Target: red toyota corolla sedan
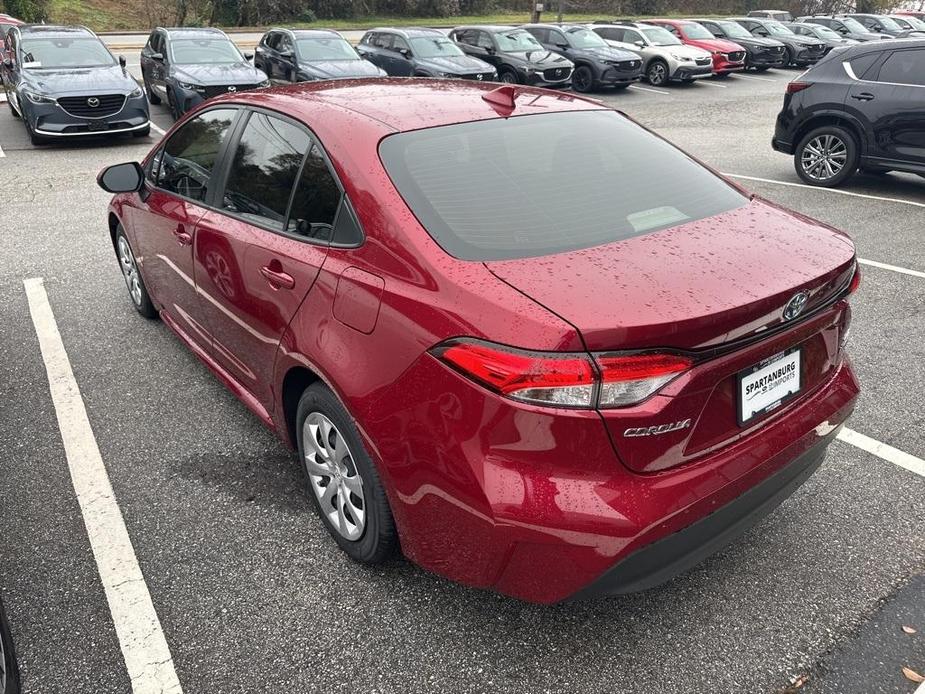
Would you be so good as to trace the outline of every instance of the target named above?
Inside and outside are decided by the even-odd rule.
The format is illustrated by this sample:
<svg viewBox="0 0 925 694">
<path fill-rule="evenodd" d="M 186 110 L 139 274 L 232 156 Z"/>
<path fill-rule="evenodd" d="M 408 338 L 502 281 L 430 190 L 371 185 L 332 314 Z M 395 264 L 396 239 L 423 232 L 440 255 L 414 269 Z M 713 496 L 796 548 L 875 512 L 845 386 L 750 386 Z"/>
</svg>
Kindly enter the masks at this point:
<svg viewBox="0 0 925 694">
<path fill-rule="evenodd" d="M 671 32 L 685 44 L 701 48 L 710 52 L 713 60 L 713 74 L 721 76 L 727 75 L 731 72 L 745 70 L 746 50 L 740 45 L 727 39 L 717 38 L 699 23 L 693 20 L 653 19 L 643 22 L 659 26 Z"/>
<path fill-rule="evenodd" d="M 574 597 L 635 591 L 660 583 L 724 545 L 772 509 L 814 471 L 856 400 L 859 388 L 844 349 L 850 320 L 849 297 L 859 282 L 853 243 L 841 232 L 752 196 L 629 119 L 595 101 L 540 89 L 451 81 L 396 79 L 313 83 L 211 99 L 176 125 L 142 163 L 113 166 L 100 173 L 99 183 L 115 195 L 109 213 L 109 231 L 134 306 L 146 317 L 159 316 L 253 412 L 300 453 L 311 498 L 333 538 L 356 561 L 379 562 L 399 547 L 410 560 L 450 579 L 549 604 Z"/>
</svg>

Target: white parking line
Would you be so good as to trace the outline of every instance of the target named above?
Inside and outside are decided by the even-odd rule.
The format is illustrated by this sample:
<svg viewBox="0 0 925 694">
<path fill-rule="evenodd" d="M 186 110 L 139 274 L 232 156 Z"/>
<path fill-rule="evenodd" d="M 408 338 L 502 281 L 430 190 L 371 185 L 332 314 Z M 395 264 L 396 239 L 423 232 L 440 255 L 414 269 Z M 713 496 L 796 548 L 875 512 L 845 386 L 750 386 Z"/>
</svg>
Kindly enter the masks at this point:
<svg viewBox="0 0 925 694">
<path fill-rule="evenodd" d="M 6 155 L 5 154 L 1 146 L 0 149 L 0 158 L 5 158 Z"/>
<path fill-rule="evenodd" d="M 859 448 L 880 458 L 919 475 L 925 478 L 925 461 L 865 435 L 844 427 L 837 438 L 842 441 Z"/>
<path fill-rule="evenodd" d="M 23 280 L 48 379 L 53 403 L 74 488 L 105 592 L 134 694 L 183 694 L 170 652 L 154 608 L 89 422 L 86 410 L 66 352 L 41 277 Z"/>
<path fill-rule="evenodd" d="M 925 272 L 910 269 L 861 258 L 857 258 L 859 263 L 882 269 L 888 270 L 921 278 L 925 278 Z"/>
<path fill-rule="evenodd" d="M 713 87 L 723 88 L 727 88 L 727 85 L 723 85 L 714 83 L 703 79 L 697 81 L 697 84 L 700 84 Z"/>
<path fill-rule="evenodd" d="M 670 92 L 665 91 L 652 88 L 648 87 L 644 87 L 636 85 L 630 85 L 628 89 L 638 90 L 655 93 L 663 95 L 670 95 Z"/>
<path fill-rule="evenodd" d="M 757 80 L 758 81 L 778 83 L 784 81 L 776 79 L 764 77 L 759 77 L 751 75 L 746 75 L 739 73 L 735 74 L 735 79 Z"/>
<path fill-rule="evenodd" d="M 165 130 L 161 128 L 152 121 L 150 124 L 151 129 L 153 130 L 162 136 L 166 134 Z"/>
<path fill-rule="evenodd" d="M 5 91 L 4 92 L 0 92 L 0 103 L 3 103 L 7 101 L 7 99 Z"/>
<path fill-rule="evenodd" d="M 797 183 L 730 173 L 723 173 L 723 175 L 733 178 L 769 183 L 785 186 L 803 188 L 820 192 L 825 192 L 881 201 L 910 205 L 925 208 L 925 203 L 909 200 L 858 193 L 831 188 L 820 187 Z"/>
</svg>

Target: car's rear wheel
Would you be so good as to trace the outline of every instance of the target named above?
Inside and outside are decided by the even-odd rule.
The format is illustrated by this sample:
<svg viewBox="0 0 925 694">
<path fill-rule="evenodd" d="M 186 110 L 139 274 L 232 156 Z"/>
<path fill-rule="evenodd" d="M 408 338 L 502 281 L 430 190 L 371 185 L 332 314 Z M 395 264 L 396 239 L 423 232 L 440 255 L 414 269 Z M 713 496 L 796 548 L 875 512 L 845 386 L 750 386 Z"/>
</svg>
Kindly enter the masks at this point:
<svg viewBox="0 0 925 694">
<path fill-rule="evenodd" d="M 1 602 L 0 605 L 0 694 L 19 694 L 21 690 L 19 686 L 19 675 L 13 645 L 11 632 Z"/>
<path fill-rule="evenodd" d="M 665 84 L 668 80 L 668 64 L 661 60 L 654 60 L 649 65 L 646 71 L 646 77 L 649 83 L 654 86 L 660 86 Z"/>
<path fill-rule="evenodd" d="M 365 563 L 378 563 L 392 555 L 398 544 L 394 522 L 385 492 L 377 471 L 348 412 L 332 392 L 320 382 L 307 387 L 299 402 L 296 417 L 297 442 L 309 493 L 322 522 L 339 546 L 354 560 Z"/>
<path fill-rule="evenodd" d="M 158 314 L 151 301 L 139 269 L 136 263 L 134 254 L 121 225 L 116 230 L 116 252 L 122 274 L 132 302 L 138 312 L 143 316 L 150 319 L 156 318 Z"/>
<path fill-rule="evenodd" d="M 594 76 L 590 67 L 586 65 L 582 65 L 575 68 L 572 78 L 572 85 L 574 90 L 580 93 L 586 93 L 592 91 L 594 84 Z"/>
<path fill-rule="evenodd" d="M 500 81 L 504 83 L 513 84 L 518 84 L 520 81 L 515 71 L 509 68 L 505 68 L 500 71 L 499 76 Z"/>
<path fill-rule="evenodd" d="M 845 129 L 835 126 L 822 126 L 811 131 L 802 138 L 795 151 L 794 160 L 796 172 L 803 181 L 815 186 L 832 187 L 839 185 L 857 171 L 858 161 L 858 147 L 854 136 Z"/>
</svg>

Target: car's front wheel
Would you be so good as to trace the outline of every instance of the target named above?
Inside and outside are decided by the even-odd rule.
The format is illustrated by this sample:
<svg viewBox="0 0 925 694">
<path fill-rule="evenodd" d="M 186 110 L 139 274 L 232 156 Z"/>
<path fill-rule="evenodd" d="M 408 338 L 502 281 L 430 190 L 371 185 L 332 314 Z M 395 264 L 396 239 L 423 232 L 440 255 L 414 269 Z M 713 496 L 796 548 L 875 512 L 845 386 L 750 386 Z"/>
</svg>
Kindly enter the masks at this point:
<svg viewBox="0 0 925 694">
<path fill-rule="evenodd" d="M 364 563 L 379 563 L 393 554 L 398 544 L 394 522 L 383 485 L 350 415 L 329 388 L 316 382 L 305 390 L 298 404 L 296 419 L 297 442 L 310 496 L 323 523 L 338 545 L 354 560 Z"/>
<path fill-rule="evenodd" d="M 654 60 L 649 65 L 646 71 L 646 77 L 649 83 L 654 86 L 660 86 L 665 84 L 668 80 L 669 73 L 667 64 L 661 60 Z"/>
<path fill-rule="evenodd" d="M 148 97 L 149 102 L 153 105 L 159 105 L 161 102 L 161 98 L 156 93 L 150 86 L 146 78 L 145 77 L 144 82 L 145 91 Z"/>
<path fill-rule="evenodd" d="M 116 230 L 116 252 L 122 274 L 132 302 L 138 312 L 146 318 L 152 319 L 157 317 L 158 313 L 150 299 L 130 245 L 121 224 Z"/>
<path fill-rule="evenodd" d="M 499 75 L 500 82 L 511 84 L 518 84 L 520 81 L 516 72 L 513 69 L 508 68 L 502 69 Z"/>
<path fill-rule="evenodd" d="M 176 121 L 182 117 L 183 113 L 172 90 L 167 90 L 168 105 L 172 118 Z"/>
<path fill-rule="evenodd" d="M 802 180 L 814 186 L 831 187 L 837 186 L 854 174 L 858 166 L 858 145 L 853 135 L 843 128 L 836 126 L 822 126 L 811 131 L 800 140 L 795 151 L 794 160 L 796 172 Z"/>
<path fill-rule="evenodd" d="M 594 76 L 590 67 L 586 65 L 582 65 L 577 67 L 574 71 L 572 79 L 572 85 L 574 90 L 580 93 L 586 93 L 592 91 L 594 84 Z"/>
</svg>

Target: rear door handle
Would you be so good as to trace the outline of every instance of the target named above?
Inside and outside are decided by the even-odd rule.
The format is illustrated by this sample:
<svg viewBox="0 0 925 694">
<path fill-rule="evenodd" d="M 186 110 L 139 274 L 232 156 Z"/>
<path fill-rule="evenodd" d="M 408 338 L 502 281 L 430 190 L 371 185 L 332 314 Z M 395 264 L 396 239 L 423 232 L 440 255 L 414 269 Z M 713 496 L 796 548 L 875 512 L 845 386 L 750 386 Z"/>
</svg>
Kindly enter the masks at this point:
<svg viewBox="0 0 925 694">
<path fill-rule="evenodd" d="M 295 285 L 295 281 L 292 276 L 282 271 L 282 268 L 278 261 L 272 261 L 270 265 L 261 267 L 260 272 L 269 284 L 275 289 L 285 288 L 286 289 L 293 289 Z"/>
<path fill-rule="evenodd" d="M 191 244 L 192 240 L 191 234 L 187 233 L 183 224 L 178 224 L 173 233 L 179 246 L 186 246 Z"/>
<path fill-rule="evenodd" d="M 874 95 L 868 92 L 863 92 L 859 94 L 852 94 L 850 98 L 861 101 L 869 101 L 875 99 Z"/>
</svg>

